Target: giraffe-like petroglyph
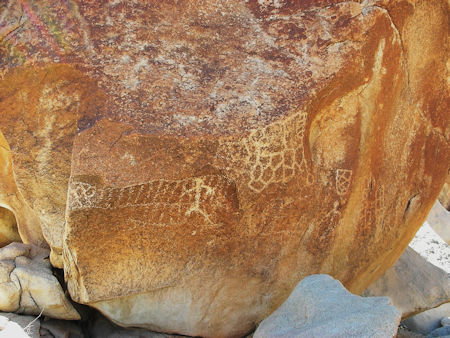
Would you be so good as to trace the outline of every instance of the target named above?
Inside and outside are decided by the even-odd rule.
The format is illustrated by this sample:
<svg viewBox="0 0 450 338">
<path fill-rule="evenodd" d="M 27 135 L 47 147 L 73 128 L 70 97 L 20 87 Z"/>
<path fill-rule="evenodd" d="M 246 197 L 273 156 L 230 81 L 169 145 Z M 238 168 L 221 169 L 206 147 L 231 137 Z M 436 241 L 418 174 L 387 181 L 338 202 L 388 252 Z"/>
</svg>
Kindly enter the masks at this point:
<svg viewBox="0 0 450 338">
<path fill-rule="evenodd" d="M 224 162 L 232 164 L 227 169 L 236 175 L 241 173 L 245 173 L 249 175 L 248 187 L 253 191 L 258 193 L 267 188 L 270 183 L 287 183 L 296 176 L 305 177 L 305 184 L 311 184 L 313 179 L 305 154 L 304 144 L 307 116 L 306 112 L 300 112 L 292 115 L 285 119 L 273 123 L 261 129 L 257 129 L 252 131 L 246 136 L 239 140 L 223 141 L 220 146 L 218 152 L 218 158 L 222 158 Z"/>
<path fill-rule="evenodd" d="M 226 212 L 230 204 L 226 195 L 232 182 L 222 176 L 212 175 L 177 180 L 167 180 L 161 179 L 142 184 L 122 188 L 101 186 L 84 182 L 72 181 L 69 190 L 69 211 L 75 211 L 85 209 L 116 209 L 134 207 L 141 209 L 141 218 L 145 218 L 147 224 L 160 225 L 177 225 L 195 217 L 201 217 L 205 225 L 215 225 L 219 223 L 218 214 Z"/>
</svg>

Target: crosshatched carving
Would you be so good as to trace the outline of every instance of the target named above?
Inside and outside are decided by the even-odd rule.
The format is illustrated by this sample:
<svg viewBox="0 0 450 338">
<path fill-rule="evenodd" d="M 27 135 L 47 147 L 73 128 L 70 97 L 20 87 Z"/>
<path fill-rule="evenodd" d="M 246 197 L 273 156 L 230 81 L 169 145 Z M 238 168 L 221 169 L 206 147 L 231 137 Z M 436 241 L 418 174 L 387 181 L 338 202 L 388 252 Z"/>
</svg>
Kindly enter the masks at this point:
<svg viewBox="0 0 450 338">
<path fill-rule="evenodd" d="M 352 175 L 352 170 L 344 169 L 337 169 L 336 174 L 336 190 L 339 196 L 340 195 L 345 195 L 348 191 L 350 187 L 351 183 Z"/>
</svg>

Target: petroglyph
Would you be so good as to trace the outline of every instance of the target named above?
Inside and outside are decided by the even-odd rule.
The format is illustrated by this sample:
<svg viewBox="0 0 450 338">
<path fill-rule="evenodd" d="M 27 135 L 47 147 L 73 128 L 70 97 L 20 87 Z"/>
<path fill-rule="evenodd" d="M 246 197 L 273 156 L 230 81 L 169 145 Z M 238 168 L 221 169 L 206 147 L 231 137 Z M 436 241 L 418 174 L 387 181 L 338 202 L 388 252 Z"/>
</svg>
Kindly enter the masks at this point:
<svg viewBox="0 0 450 338">
<path fill-rule="evenodd" d="M 256 192 L 262 192 L 270 183 L 287 183 L 296 176 L 305 177 L 305 184 L 310 184 L 314 181 L 305 155 L 304 144 L 304 139 L 307 117 L 307 113 L 301 112 L 293 115 L 285 119 L 274 123 L 264 128 L 251 131 L 249 135 L 237 141 L 226 141 L 221 144 L 217 156 L 225 161 L 225 163 L 232 163 L 232 168 L 226 168 L 236 175 L 243 173 L 249 174 L 248 188 Z"/>
<path fill-rule="evenodd" d="M 351 183 L 352 175 L 352 170 L 344 169 L 337 169 L 336 174 L 336 190 L 339 196 L 340 195 L 345 195 L 348 191 Z"/>
<path fill-rule="evenodd" d="M 222 176 L 210 175 L 200 177 L 190 178 L 182 180 L 156 180 L 148 183 L 121 188 L 100 186 L 82 182 L 72 182 L 69 191 L 69 207 L 70 211 L 85 209 L 117 209 L 131 207 L 140 208 L 141 215 L 139 218 L 144 220 L 148 224 L 164 226 L 181 224 L 198 217 L 203 218 L 202 223 L 209 225 L 219 225 L 218 213 L 231 212 L 230 203 L 227 195 L 231 182 Z"/>
<path fill-rule="evenodd" d="M 384 215 L 385 202 L 384 189 L 382 185 L 377 186 L 376 178 L 370 177 L 366 182 L 364 191 L 363 196 L 364 199 L 362 209 L 360 216 L 360 223 L 364 226 L 371 226 L 375 224 L 379 225 Z"/>
<path fill-rule="evenodd" d="M 70 209 L 75 210 L 85 208 L 91 208 L 93 205 L 93 201 L 97 193 L 96 188 L 86 183 L 81 182 L 77 182 L 71 186 L 71 188 Z"/>
<path fill-rule="evenodd" d="M 379 185 L 376 192 L 375 205 L 376 211 L 379 215 L 383 214 L 385 205 L 385 192 L 384 187 L 380 185 L 380 187 Z"/>
</svg>

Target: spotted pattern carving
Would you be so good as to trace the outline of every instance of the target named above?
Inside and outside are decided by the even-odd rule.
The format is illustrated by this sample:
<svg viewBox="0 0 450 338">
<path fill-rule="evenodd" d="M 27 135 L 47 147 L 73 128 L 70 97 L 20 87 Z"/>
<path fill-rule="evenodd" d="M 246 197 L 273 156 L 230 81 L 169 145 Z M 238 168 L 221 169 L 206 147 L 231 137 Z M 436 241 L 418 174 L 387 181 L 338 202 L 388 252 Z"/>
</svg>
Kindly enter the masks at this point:
<svg viewBox="0 0 450 338">
<path fill-rule="evenodd" d="M 219 146 L 218 157 L 231 164 L 228 169 L 236 174 L 245 173 L 249 175 L 248 186 L 251 190 L 258 193 L 263 191 L 272 183 L 287 183 L 296 176 L 305 177 L 305 184 L 312 184 L 313 178 L 305 155 L 304 140 L 307 118 L 307 114 L 303 112 L 296 113 L 287 118 L 269 125 L 261 129 L 257 129 L 252 131 L 246 136 L 237 141 L 225 141 Z"/>
</svg>

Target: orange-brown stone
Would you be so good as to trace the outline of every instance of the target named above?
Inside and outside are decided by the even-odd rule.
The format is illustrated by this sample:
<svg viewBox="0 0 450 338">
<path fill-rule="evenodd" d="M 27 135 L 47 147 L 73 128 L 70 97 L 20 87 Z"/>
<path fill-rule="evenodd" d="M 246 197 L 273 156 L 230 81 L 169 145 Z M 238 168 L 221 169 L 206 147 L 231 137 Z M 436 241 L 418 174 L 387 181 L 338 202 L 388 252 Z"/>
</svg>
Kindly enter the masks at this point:
<svg viewBox="0 0 450 338">
<path fill-rule="evenodd" d="M 0 193 L 0 204 L 10 205 L 17 218 L 19 230 L 25 241 L 42 244 L 44 238 L 52 250 L 52 264 L 64 267 L 69 292 L 76 301 L 94 306 L 120 325 L 146 327 L 153 330 L 203 336 L 240 336 L 247 332 L 285 300 L 299 280 L 312 273 L 327 273 L 338 279 L 352 292 L 361 292 L 396 261 L 425 218 L 445 180 L 450 164 L 447 70 L 448 3 L 444 0 L 300 1 L 92 1 L 9 1 L 1 5 L 0 50 L 0 128 L 6 139 L 15 172 L 6 175 L 10 194 Z"/>
</svg>

